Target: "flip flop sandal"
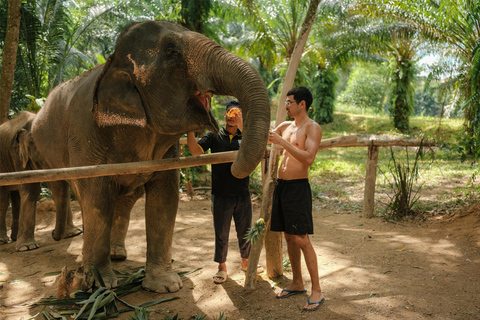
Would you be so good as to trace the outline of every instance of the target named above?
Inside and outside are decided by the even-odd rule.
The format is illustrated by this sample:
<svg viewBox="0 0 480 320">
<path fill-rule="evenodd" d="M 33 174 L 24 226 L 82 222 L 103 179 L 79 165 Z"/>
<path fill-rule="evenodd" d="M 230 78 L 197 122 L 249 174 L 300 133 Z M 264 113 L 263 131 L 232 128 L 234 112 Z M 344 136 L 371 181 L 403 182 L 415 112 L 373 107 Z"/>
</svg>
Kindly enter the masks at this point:
<svg viewBox="0 0 480 320">
<path fill-rule="evenodd" d="M 316 304 L 317 306 L 313 308 L 303 308 L 303 311 L 314 311 L 318 309 L 323 303 L 325 300 L 325 298 L 322 298 L 320 301 L 312 302 L 311 303 L 309 299 L 307 300 L 308 306 L 313 305 L 315 305 Z"/>
<path fill-rule="evenodd" d="M 227 279 L 227 272 L 225 271 L 218 271 L 213 278 L 214 278 L 214 283 L 219 284 L 224 283 Z"/>
<path fill-rule="evenodd" d="M 306 290 L 298 291 L 286 289 L 283 289 L 280 294 L 280 296 L 276 296 L 276 298 L 280 299 L 287 298 L 294 295 L 306 293 Z M 281 294 L 285 292 L 287 292 L 287 294 L 283 295 Z"/>
</svg>

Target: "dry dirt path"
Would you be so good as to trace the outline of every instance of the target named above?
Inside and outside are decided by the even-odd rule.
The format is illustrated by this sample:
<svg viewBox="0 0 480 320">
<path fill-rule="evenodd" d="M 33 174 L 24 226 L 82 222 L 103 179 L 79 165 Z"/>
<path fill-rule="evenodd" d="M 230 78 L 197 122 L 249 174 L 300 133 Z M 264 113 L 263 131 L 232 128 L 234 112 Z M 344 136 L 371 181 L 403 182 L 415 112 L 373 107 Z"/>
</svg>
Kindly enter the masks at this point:
<svg viewBox="0 0 480 320">
<path fill-rule="evenodd" d="M 282 279 L 268 279 L 265 274 L 259 275 L 257 289 L 250 294 L 243 290 L 244 274 L 240 269 L 240 260 L 235 238 L 231 231 L 229 258 L 227 262 L 229 278 L 223 285 L 215 285 L 211 279 L 217 268 L 213 261 L 213 232 L 209 198 L 200 196 L 193 200 L 185 198 L 181 201 L 175 230 L 173 250 L 174 267 L 180 272 L 202 267 L 202 269 L 184 277 L 184 287 L 177 293 L 159 294 L 143 291 L 124 297 L 134 305 L 178 295 L 179 299 L 151 307 L 150 319 L 163 319 L 167 313 L 171 319 L 177 312 L 182 319 L 191 319 L 198 314 L 205 314 L 210 319 L 218 318 L 221 311 L 230 319 L 360 319 L 377 320 L 398 319 L 459 320 L 480 319 L 480 209 L 473 207 L 460 214 L 430 218 L 423 222 L 395 224 L 385 222 L 378 218 L 364 220 L 357 211 L 338 210 L 339 204 L 334 201 L 314 200 L 315 234 L 311 238 L 319 258 L 321 285 L 326 297 L 324 305 L 317 312 L 307 313 L 300 311 L 308 296 L 300 295 L 281 300 L 275 299 L 275 293 L 288 284 L 292 276 L 287 271 Z M 64 266 L 75 268 L 81 261 L 82 236 L 57 242 L 51 239 L 54 219 L 53 205 L 49 200 L 39 204 L 36 235 L 41 247 L 31 252 L 15 252 L 13 243 L 0 246 L 0 319 L 27 319 L 37 314 L 42 308 L 28 306 L 40 298 L 55 295 L 57 276 L 47 274 L 60 270 Z M 134 206 L 128 236 L 128 260 L 114 263 L 115 270 L 134 271 L 144 266 L 146 245 L 144 229 L 143 198 Z M 81 219 L 78 204 L 73 203 L 76 223 L 80 225 Z M 128 320 L 133 313 L 124 313 L 120 318 Z M 259 206 L 255 205 L 254 219 L 259 215 Z M 309 274 L 304 268 L 304 279 Z M 266 263 L 262 254 L 261 263 Z M 44 319 L 40 314 L 36 319 Z"/>
</svg>

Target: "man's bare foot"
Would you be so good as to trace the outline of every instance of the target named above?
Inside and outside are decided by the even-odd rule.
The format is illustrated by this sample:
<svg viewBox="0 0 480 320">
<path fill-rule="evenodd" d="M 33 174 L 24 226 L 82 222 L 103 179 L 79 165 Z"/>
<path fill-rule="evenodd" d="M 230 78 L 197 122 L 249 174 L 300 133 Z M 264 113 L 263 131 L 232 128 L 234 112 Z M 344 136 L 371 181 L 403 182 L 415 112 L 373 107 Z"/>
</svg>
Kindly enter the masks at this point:
<svg viewBox="0 0 480 320">
<path fill-rule="evenodd" d="M 307 303 L 303 308 L 304 311 L 313 311 L 317 310 L 320 306 L 325 300 L 325 299 L 322 293 L 320 292 L 312 292 L 312 293 L 307 302 Z"/>
</svg>

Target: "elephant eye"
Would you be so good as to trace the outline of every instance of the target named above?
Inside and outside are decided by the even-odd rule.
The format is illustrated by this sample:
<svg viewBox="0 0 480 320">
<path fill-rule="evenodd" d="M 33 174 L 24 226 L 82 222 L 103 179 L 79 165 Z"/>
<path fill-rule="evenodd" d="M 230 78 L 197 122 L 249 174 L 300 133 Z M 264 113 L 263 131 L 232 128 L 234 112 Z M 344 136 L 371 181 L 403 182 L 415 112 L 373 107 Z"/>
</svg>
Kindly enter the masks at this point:
<svg viewBox="0 0 480 320">
<path fill-rule="evenodd" d="M 176 51 L 173 45 L 169 45 L 169 47 L 168 45 L 165 51 L 167 56 L 170 56 L 178 54 L 178 53 L 177 49 Z"/>
</svg>

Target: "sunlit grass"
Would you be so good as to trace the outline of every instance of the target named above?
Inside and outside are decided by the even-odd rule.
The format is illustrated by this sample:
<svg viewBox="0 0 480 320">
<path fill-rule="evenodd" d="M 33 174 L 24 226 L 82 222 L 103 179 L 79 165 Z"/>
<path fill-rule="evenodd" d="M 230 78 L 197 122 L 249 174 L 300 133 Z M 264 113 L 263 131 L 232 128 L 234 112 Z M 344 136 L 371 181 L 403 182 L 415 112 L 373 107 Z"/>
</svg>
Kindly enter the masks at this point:
<svg viewBox="0 0 480 320">
<path fill-rule="evenodd" d="M 405 138 L 421 138 L 434 139 L 436 143 L 434 150 L 435 161 L 431 164 L 426 160 L 422 160 L 418 183 L 422 183 L 425 191 L 456 180 L 461 181 L 462 187 L 456 190 L 455 194 L 461 196 L 468 195 L 467 181 L 474 173 L 477 167 L 469 162 L 461 162 L 458 155 L 452 147 L 456 145 L 464 131 L 462 119 L 442 119 L 430 117 L 415 116 L 410 118 L 412 131 L 410 135 L 401 135 Z M 349 189 L 363 190 L 364 186 L 368 151 L 367 147 L 349 147 L 347 148 L 335 148 L 320 150 L 317 155 L 314 163 L 310 168 L 310 177 L 313 194 L 316 198 L 325 195 L 334 196 L 340 199 L 349 200 Z M 378 115 L 358 112 L 359 110 L 345 108 L 341 109 L 337 108 L 333 123 L 322 125 L 323 139 L 332 138 L 347 134 L 401 134 L 393 128 L 389 115 Z M 382 188 L 386 187 L 384 180 L 390 178 L 386 168 L 391 157 L 389 147 L 380 147 L 379 152 L 377 178 L 377 192 L 382 192 Z M 261 193 L 261 172 L 259 166 L 252 176 L 255 191 Z M 397 161 L 405 161 L 404 147 L 395 147 Z M 445 201 L 455 201 L 455 197 L 445 195 Z M 350 110 L 358 113 L 345 113 Z M 382 176 L 382 171 L 386 173 L 386 177 Z M 420 200 L 418 205 L 423 205 Z"/>
</svg>

